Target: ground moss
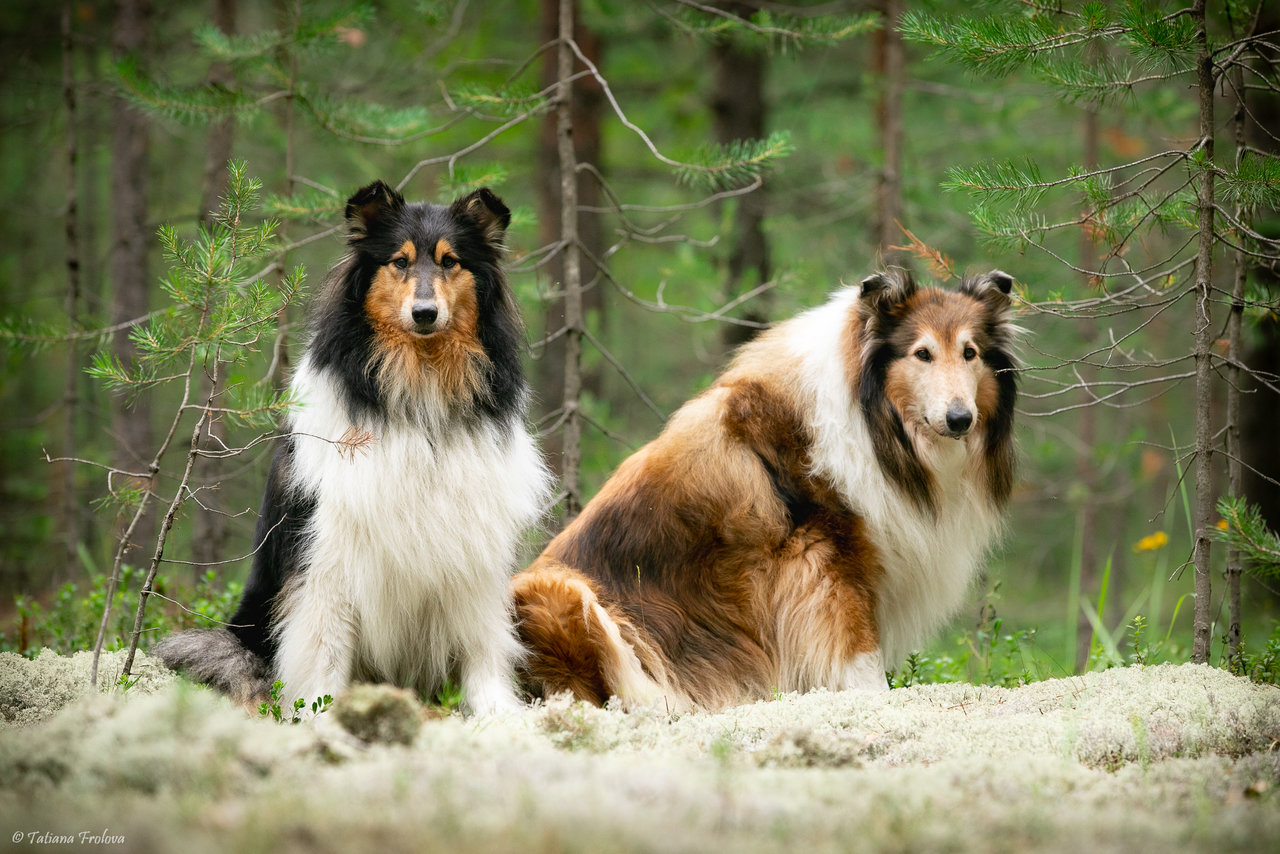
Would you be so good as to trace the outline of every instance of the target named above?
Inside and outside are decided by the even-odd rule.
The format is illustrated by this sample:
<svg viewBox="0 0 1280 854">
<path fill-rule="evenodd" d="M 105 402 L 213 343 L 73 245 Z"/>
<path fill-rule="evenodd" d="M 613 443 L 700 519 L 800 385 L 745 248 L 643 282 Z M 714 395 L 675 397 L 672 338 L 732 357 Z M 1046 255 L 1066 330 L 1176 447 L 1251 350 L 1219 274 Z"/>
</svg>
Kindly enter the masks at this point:
<svg viewBox="0 0 1280 854">
<path fill-rule="evenodd" d="M 524 712 L 477 721 L 455 716 L 429 719 L 406 738 L 354 740 L 331 713 L 295 726 L 253 716 L 154 667 L 126 692 L 100 693 L 73 685 L 79 666 L 45 655 L 33 662 L 0 661 L 0 702 L 19 711 L 0 727 L 0 820 L 6 833 L 93 831 L 124 835 L 130 850 L 346 851 L 371 847 L 442 851 L 956 851 L 1258 851 L 1280 845 L 1280 690 L 1191 665 L 1123 669 L 1009 689 L 957 684 L 920 686 L 883 694 L 814 692 L 707 714 L 626 713 L 555 700 Z"/>
</svg>

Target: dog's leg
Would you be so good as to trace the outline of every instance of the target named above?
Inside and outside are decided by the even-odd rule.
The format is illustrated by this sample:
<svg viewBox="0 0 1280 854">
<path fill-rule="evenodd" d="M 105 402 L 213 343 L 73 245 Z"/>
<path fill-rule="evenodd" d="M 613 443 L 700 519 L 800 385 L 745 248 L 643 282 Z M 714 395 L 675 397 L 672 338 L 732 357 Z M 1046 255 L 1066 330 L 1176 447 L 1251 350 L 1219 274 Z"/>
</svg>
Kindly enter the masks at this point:
<svg viewBox="0 0 1280 854">
<path fill-rule="evenodd" d="M 493 597 L 492 607 L 477 608 L 471 628 L 471 638 L 465 643 L 461 652 L 460 676 L 466 704 L 474 715 L 482 715 L 514 711 L 523 707 L 516 696 L 514 686 L 514 664 L 522 651 L 514 635 L 511 616 L 503 597 Z"/>
<path fill-rule="evenodd" d="M 349 686 L 355 654 L 357 619 L 349 600 L 340 594 L 340 586 L 324 583 L 313 574 L 289 596 L 276 631 L 278 641 L 275 676 L 284 683 L 282 698 L 291 706 L 294 700 L 300 698 L 307 704 L 327 694 L 335 698 Z"/>
<path fill-rule="evenodd" d="M 846 662 L 839 676 L 839 684 L 835 687 L 840 690 L 860 690 L 885 691 L 889 689 L 880 651 L 877 649 L 870 652 L 859 653 Z"/>
</svg>

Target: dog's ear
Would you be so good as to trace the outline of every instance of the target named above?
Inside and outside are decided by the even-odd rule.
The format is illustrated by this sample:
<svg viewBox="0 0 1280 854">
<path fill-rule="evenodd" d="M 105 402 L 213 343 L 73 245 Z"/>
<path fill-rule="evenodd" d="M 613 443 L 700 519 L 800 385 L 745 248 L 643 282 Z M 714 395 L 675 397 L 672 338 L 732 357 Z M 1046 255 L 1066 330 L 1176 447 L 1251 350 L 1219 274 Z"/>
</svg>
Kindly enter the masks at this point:
<svg viewBox="0 0 1280 854">
<path fill-rule="evenodd" d="M 998 308 L 1003 308 L 1009 306 L 1014 279 L 1010 275 L 999 270 L 992 271 L 970 279 L 966 279 L 961 285 L 960 292 L 967 294 Z"/>
<path fill-rule="evenodd" d="M 351 196 L 346 205 L 345 213 L 350 241 L 354 242 L 365 238 L 378 222 L 384 222 L 388 216 L 397 212 L 405 206 L 404 198 L 395 190 L 380 180 L 364 187 Z"/>
<path fill-rule="evenodd" d="M 860 299 L 864 315 L 873 316 L 886 313 L 916 292 L 917 286 L 910 274 L 901 268 L 891 268 L 866 277 L 860 284 Z"/>
<path fill-rule="evenodd" d="M 479 226 L 487 243 L 496 248 L 500 247 L 511 218 L 510 210 L 496 194 L 486 187 L 477 190 L 453 202 L 450 208 L 451 213 L 456 216 L 469 218 Z"/>
<path fill-rule="evenodd" d="M 994 270 L 977 277 L 968 284 L 974 293 L 980 293 L 985 290 L 994 288 L 1006 296 L 1010 295 L 1014 281 L 1013 277 L 1000 270 Z"/>
</svg>

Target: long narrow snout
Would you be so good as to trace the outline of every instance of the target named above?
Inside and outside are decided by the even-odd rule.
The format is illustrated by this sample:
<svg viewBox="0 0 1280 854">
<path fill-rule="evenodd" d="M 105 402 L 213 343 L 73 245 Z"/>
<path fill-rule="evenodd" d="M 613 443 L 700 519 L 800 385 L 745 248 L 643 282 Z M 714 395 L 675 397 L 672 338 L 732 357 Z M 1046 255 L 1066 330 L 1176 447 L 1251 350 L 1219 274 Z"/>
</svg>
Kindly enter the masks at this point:
<svg viewBox="0 0 1280 854">
<path fill-rule="evenodd" d="M 954 399 L 949 404 L 945 415 L 946 435 L 958 439 L 968 434 L 974 423 L 974 414 L 971 407 L 959 399 Z"/>
<path fill-rule="evenodd" d="M 430 299 L 415 300 L 411 310 L 411 315 L 415 333 L 422 335 L 426 335 L 436 331 L 439 315 L 439 308 L 435 300 Z"/>
</svg>

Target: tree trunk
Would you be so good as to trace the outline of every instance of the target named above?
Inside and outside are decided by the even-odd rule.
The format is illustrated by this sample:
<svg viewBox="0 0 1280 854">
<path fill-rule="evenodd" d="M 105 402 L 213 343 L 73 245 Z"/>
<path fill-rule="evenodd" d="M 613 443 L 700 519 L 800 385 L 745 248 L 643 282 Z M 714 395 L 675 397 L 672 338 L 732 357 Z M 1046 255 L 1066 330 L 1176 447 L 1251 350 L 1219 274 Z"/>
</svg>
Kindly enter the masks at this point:
<svg viewBox="0 0 1280 854">
<path fill-rule="evenodd" d="M 64 0 L 61 15 L 63 101 L 66 112 L 65 144 L 66 148 L 67 185 L 66 208 L 64 217 L 67 283 L 65 306 L 69 333 L 75 334 L 77 328 L 81 289 L 80 268 L 81 247 L 78 226 L 78 151 L 76 129 L 78 118 L 75 85 L 71 1 Z M 75 576 L 79 545 L 82 541 L 81 511 L 76 481 L 76 466 L 70 462 L 62 464 L 62 523 L 64 535 L 65 553 L 62 567 L 54 573 L 53 582 L 56 586 Z M 74 338 L 69 338 L 67 345 L 67 366 L 64 391 L 64 413 L 63 456 L 73 458 L 77 456 L 77 425 L 79 413 L 78 386 L 81 374 L 80 350 Z"/>
<path fill-rule="evenodd" d="M 116 325 L 143 317 L 149 310 L 148 248 L 152 230 L 148 224 L 148 128 L 143 115 L 118 96 L 113 102 L 111 186 L 111 248 L 109 262 L 112 290 L 111 320 Z M 120 396 L 112 399 L 111 425 L 115 449 L 115 464 L 126 471 L 145 473 L 153 443 L 150 402 L 144 394 L 131 408 Z M 117 0 L 113 37 L 113 54 L 117 60 L 144 52 L 151 13 L 150 0 Z M 114 355 L 126 364 L 134 360 L 137 352 L 129 337 L 129 328 L 116 333 L 111 344 Z M 154 537 L 154 519 L 137 526 L 129 549 L 150 543 Z M 149 476 L 140 480 L 138 486 L 150 489 L 156 487 Z"/>
<path fill-rule="evenodd" d="M 288 69 L 289 76 L 285 94 L 281 101 L 281 119 L 285 135 L 282 194 L 291 198 L 295 188 L 296 149 L 295 126 L 297 108 L 295 102 L 298 85 L 298 58 L 296 45 L 289 43 L 280 48 L 280 66 Z M 287 305 L 279 317 L 267 381 L 274 382 L 276 389 L 283 392 L 288 388 L 291 371 L 291 361 L 289 349 L 292 318 L 296 313 Z M 297 34 L 301 28 L 301 0 L 277 0 L 276 7 L 280 27 L 283 32 Z M 281 221 L 276 237 L 281 245 L 287 246 L 289 242 L 288 219 Z M 288 254 L 285 250 L 278 259 L 280 279 L 284 277 L 288 268 Z"/>
<path fill-rule="evenodd" d="M 878 0 L 877 6 L 884 19 L 884 26 L 875 33 L 873 66 L 880 81 L 880 96 L 877 103 L 876 118 L 883 158 L 883 165 L 877 180 L 877 202 L 875 218 L 875 233 L 880 253 L 887 264 L 895 259 L 889 248 L 903 237 L 896 222 L 901 219 L 902 199 L 903 96 L 905 87 L 904 50 L 902 37 L 895 28 L 902 12 L 902 0 Z"/>
<path fill-rule="evenodd" d="M 711 47 L 713 90 L 710 102 L 712 114 L 714 139 L 721 146 L 745 140 L 757 140 L 764 137 L 767 111 L 764 90 L 767 73 L 767 57 L 763 51 L 735 44 L 731 37 L 716 40 Z M 726 302 L 769 280 L 771 275 L 769 249 L 763 226 L 767 208 L 766 190 L 762 187 L 736 199 L 723 296 Z M 725 323 L 721 332 L 721 344 L 726 355 L 752 338 L 758 328 Z M 763 297 L 758 297 L 740 315 L 745 319 L 761 323 L 767 319 Z M 749 17 L 754 7 L 740 3 L 727 3 L 720 8 L 739 17 Z"/>
<path fill-rule="evenodd" d="M 194 515 L 191 560 L 199 564 L 213 564 L 223 559 L 229 531 L 223 503 L 218 496 L 217 488 L 223 475 L 223 459 L 201 456 L 196 461 L 195 476 L 198 488 L 202 488 L 197 497 L 201 506 Z M 217 207 L 227 188 L 228 179 L 227 164 L 232 154 L 234 138 L 234 120 L 228 117 L 211 125 L 207 139 L 201 206 L 199 221 L 202 226 L 209 226 L 211 214 Z M 200 450 L 207 451 L 223 447 L 227 436 L 225 421 L 218 413 L 209 413 L 200 440 Z M 223 33 L 234 34 L 236 27 L 236 0 L 214 0 L 213 22 Z M 234 82 L 229 64 L 215 63 L 210 69 L 209 82 L 230 87 Z M 218 400 L 221 396 L 221 388 L 214 388 L 211 399 Z M 201 389 L 207 389 L 211 379 L 203 376 Z M 201 572 L 201 567 L 195 567 L 197 577 Z"/>
<path fill-rule="evenodd" d="M 1080 535 L 1080 591 L 1092 591 L 1097 583 L 1099 562 L 1097 520 L 1097 506 L 1094 496 L 1097 489 L 1093 453 L 1097 443 L 1097 408 L 1093 403 L 1095 396 L 1090 388 L 1080 391 L 1086 405 L 1079 410 L 1078 440 L 1082 449 L 1077 458 L 1077 477 L 1083 496 L 1079 503 Z M 1083 128 L 1083 166 L 1086 171 L 1096 170 L 1098 163 L 1098 116 L 1095 106 L 1085 109 Z M 1088 664 L 1092 627 L 1082 609 L 1076 616 L 1078 645 L 1076 656 L 1077 669 L 1082 671 Z M 1081 228 L 1079 244 L 1080 268 L 1093 271 L 1098 260 L 1089 228 Z M 1096 325 L 1092 316 L 1079 321 L 1080 336 L 1085 343 L 1085 352 L 1092 352 L 1096 335 Z M 1082 364 L 1078 366 L 1078 374 L 1087 383 L 1095 378 L 1095 372 L 1090 366 Z M 1090 292 L 1102 285 L 1087 275 L 1085 283 Z"/>
<path fill-rule="evenodd" d="M 1211 542 L 1209 528 L 1213 505 L 1212 469 L 1213 437 L 1211 411 L 1212 352 L 1213 336 L 1211 311 L 1214 239 L 1214 173 L 1205 168 L 1198 181 L 1198 250 L 1195 276 L 1194 357 L 1196 371 L 1195 398 L 1194 522 L 1195 536 L 1193 559 L 1195 579 L 1192 662 L 1208 663 L 1210 651 L 1212 616 Z M 1204 0 L 1196 0 L 1191 15 L 1198 29 L 1199 54 L 1196 60 L 1199 103 L 1201 150 L 1211 165 L 1214 153 L 1214 65 L 1208 50 Z"/>
<path fill-rule="evenodd" d="M 574 55 L 568 43 L 573 37 L 575 0 L 559 0 L 557 64 L 559 86 L 556 106 L 561 207 L 561 229 L 565 326 L 565 340 L 562 449 L 561 458 L 563 488 L 566 494 L 564 501 L 564 523 L 572 521 L 581 509 L 580 477 L 581 423 L 579 412 L 582 389 L 581 362 L 583 311 L 580 259 L 577 224 L 578 195 L 577 164 L 572 135 L 573 131 L 572 106 Z"/>
<path fill-rule="evenodd" d="M 1231 308 L 1227 326 L 1228 356 L 1226 384 L 1226 420 L 1225 424 L 1229 496 L 1238 497 L 1244 495 L 1244 471 L 1241 435 L 1241 385 L 1247 377 L 1240 366 L 1243 356 L 1241 339 L 1248 261 L 1243 251 L 1238 250 L 1233 253 L 1233 280 Z M 1243 556 L 1239 549 L 1228 548 L 1226 576 L 1228 609 L 1227 654 L 1229 664 L 1234 669 L 1240 668 L 1241 620 L 1241 578 L 1243 567 Z M 1242 70 L 1237 66 L 1232 72 L 1232 87 L 1236 100 L 1233 118 L 1236 152 L 1235 165 L 1238 172 L 1246 153 L 1246 97 Z M 1235 218 L 1242 223 L 1248 222 L 1248 212 L 1243 204 L 1237 203 L 1234 213 Z M 1244 246 L 1245 239 L 1242 235 L 1236 242 Z"/>
<path fill-rule="evenodd" d="M 553 110 L 541 122 L 537 156 L 541 179 L 537 184 L 541 245 L 548 245 L 561 239 L 562 200 L 560 176 L 559 113 Z M 574 81 L 571 96 L 572 145 L 575 163 L 589 164 L 602 171 L 601 126 L 605 105 L 603 90 L 593 76 Z M 578 256 L 583 283 L 596 283 L 581 292 L 584 321 L 587 316 L 593 317 L 598 335 L 604 335 L 606 289 L 600 279 L 600 272 L 592 258 L 602 259 L 606 248 L 602 217 L 595 212 L 579 210 L 576 223 L 579 245 L 585 251 Z M 564 378 L 566 340 L 562 336 L 544 346 L 535 365 L 533 378 L 541 399 L 551 406 L 560 399 Z M 546 276 L 557 295 L 544 304 L 544 329 L 548 337 L 566 326 L 563 286 L 565 279 L 565 259 L 562 253 L 545 265 Z M 601 38 L 579 20 L 574 7 L 573 39 L 591 62 L 599 68 L 603 51 Z M 599 207 L 602 196 L 598 181 L 593 175 L 579 172 L 576 188 L 579 208 Z M 541 20 L 543 42 L 559 39 L 560 0 L 543 0 Z M 558 52 L 545 52 L 542 65 L 542 87 L 552 86 L 560 79 Z M 553 470 L 562 474 L 563 435 L 544 438 L 544 446 Z M 589 371 L 582 374 L 583 388 L 599 395 L 602 388 L 600 372 Z M 586 69 L 574 59 L 574 73 Z"/>
</svg>

